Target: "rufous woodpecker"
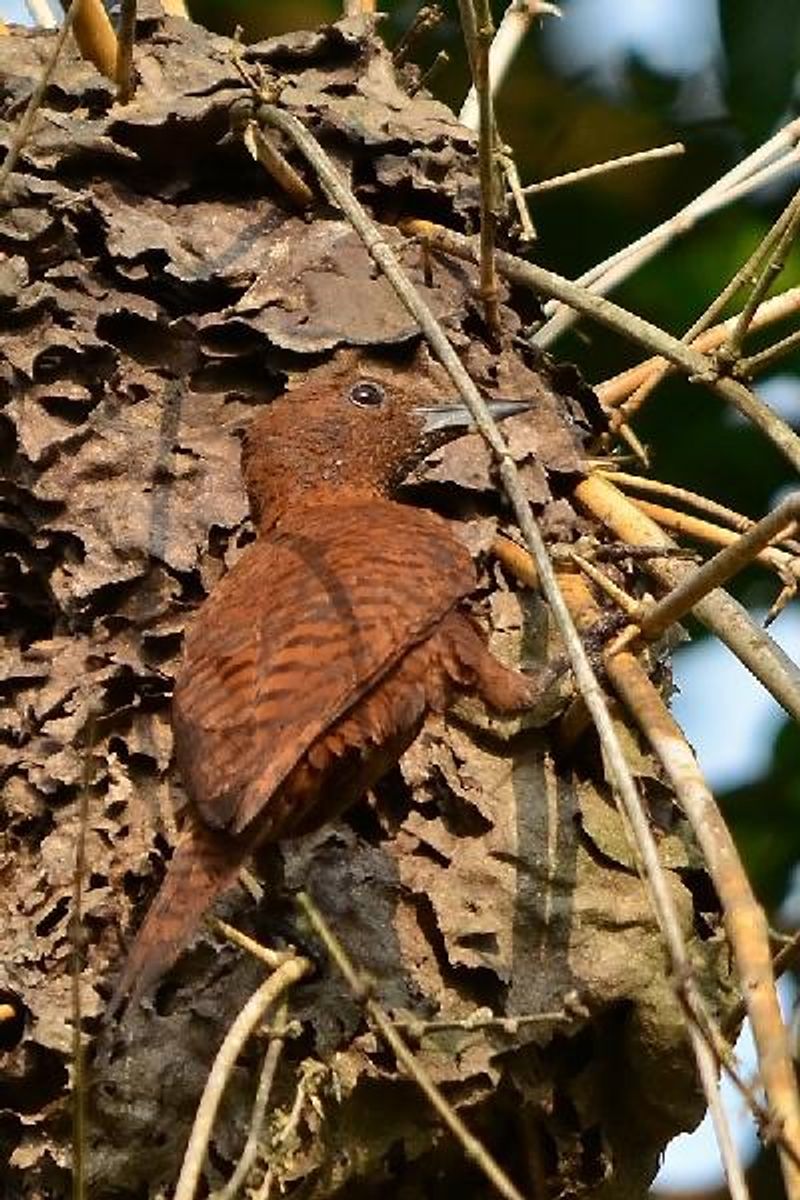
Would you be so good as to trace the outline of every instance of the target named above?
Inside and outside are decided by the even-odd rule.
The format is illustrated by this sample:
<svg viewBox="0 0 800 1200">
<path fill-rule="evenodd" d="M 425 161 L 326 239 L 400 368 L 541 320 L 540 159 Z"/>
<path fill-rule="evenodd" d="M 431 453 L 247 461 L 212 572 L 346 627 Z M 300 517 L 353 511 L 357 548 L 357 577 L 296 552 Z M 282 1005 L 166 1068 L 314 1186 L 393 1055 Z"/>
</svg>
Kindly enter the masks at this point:
<svg viewBox="0 0 800 1200">
<path fill-rule="evenodd" d="M 123 967 L 110 1010 L 151 986 L 176 959 L 214 899 L 233 884 L 242 865 L 259 845 L 310 833 L 354 804 L 396 763 L 418 733 L 428 711 L 443 712 L 459 693 L 474 693 L 498 713 L 518 712 L 535 703 L 542 680 L 505 667 L 488 651 L 482 632 L 460 605 L 477 586 L 471 555 L 442 516 L 392 500 L 391 491 L 432 443 L 462 432 L 470 422 L 464 406 L 435 403 L 441 396 L 426 373 L 370 361 L 349 351 L 308 375 L 301 385 L 268 405 L 246 431 L 241 463 L 257 537 L 200 607 L 188 631 L 171 707 L 176 758 L 189 803 L 170 866 Z M 524 402 L 494 403 L 498 417 L 526 408 Z"/>
</svg>

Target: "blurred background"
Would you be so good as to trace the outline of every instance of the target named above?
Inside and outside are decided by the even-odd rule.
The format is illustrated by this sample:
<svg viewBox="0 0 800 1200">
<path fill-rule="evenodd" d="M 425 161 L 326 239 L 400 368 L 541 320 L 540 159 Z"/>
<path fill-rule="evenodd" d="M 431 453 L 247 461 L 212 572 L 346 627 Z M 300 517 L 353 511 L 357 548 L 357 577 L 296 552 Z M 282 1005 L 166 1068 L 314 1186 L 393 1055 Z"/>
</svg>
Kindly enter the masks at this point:
<svg viewBox="0 0 800 1200">
<path fill-rule="evenodd" d="M 674 141 L 685 142 L 686 155 L 634 167 L 535 197 L 531 207 L 539 235 L 532 257 L 568 276 L 575 276 L 678 210 L 799 111 L 800 4 L 793 0 L 563 0 L 562 18 L 544 17 L 533 25 L 497 99 L 500 128 L 513 149 L 524 184 L 618 155 Z M 752 878 L 776 928 L 786 932 L 800 927 L 800 733 L 726 649 L 692 625 L 692 642 L 677 654 L 675 710 L 731 823 Z M 634 428 L 651 450 L 656 477 L 694 489 L 752 517 L 762 516 L 795 482 L 787 465 L 767 441 L 706 391 L 674 379 L 661 385 Z M 746 199 L 707 218 L 613 293 L 621 303 L 680 335 L 740 266 L 800 181 L 796 168 Z M 241 24 L 247 41 L 334 19 L 342 13 L 339 0 L 188 0 L 194 19 L 225 32 Z M 677 1138 L 669 1150 L 656 1188 L 686 1195 L 717 1194 L 722 1178 L 708 1121 L 694 1134 Z M 556 356 L 577 363 L 588 382 L 598 382 L 642 357 L 630 344 L 583 322 L 551 347 Z M 415 44 L 412 58 L 425 67 L 444 49 L 451 59 L 430 84 L 432 92 L 458 110 L 468 87 L 454 0 L 449 0 L 442 23 Z M 755 1200 L 783 1195 L 772 1154 L 761 1150 L 740 1100 L 728 1095 Z M 758 391 L 796 427 L 800 427 L 800 353 L 758 381 Z M 761 618 L 778 591 L 775 579 L 755 569 L 740 577 L 732 590 Z M 384 0 L 384 34 L 391 44 L 409 27 L 419 0 Z M 792 657 L 800 659 L 800 606 L 792 602 L 771 630 Z M 31 21 L 21 0 L 0 0 L 0 14 L 8 21 Z M 798 284 L 800 269 L 795 249 L 778 287 Z M 782 989 L 787 1006 L 794 1005 L 795 989 L 789 978 Z M 744 1063 L 753 1063 L 746 1031 L 740 1045 Z M 497 21 L 507 5 L 493 4 Z"/>
</svg>

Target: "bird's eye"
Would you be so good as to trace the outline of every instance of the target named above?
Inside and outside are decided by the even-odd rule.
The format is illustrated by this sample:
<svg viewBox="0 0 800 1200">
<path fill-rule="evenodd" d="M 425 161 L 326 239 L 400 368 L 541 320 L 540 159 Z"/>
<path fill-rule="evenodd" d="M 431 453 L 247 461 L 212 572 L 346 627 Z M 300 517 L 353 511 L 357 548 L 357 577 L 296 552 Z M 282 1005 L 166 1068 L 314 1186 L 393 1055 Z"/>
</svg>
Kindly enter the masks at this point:
<svg viewBox="0 0 800 1200">
<path fill-rule="evenodd" d="M 369 380 L 361 380 L 352 386 L 349 392 L 349 398 L 352 403 L 360 407 L 371 408 L 380 406 L 385 398 L 384 389 L 376 382 Z"/>
</svg>

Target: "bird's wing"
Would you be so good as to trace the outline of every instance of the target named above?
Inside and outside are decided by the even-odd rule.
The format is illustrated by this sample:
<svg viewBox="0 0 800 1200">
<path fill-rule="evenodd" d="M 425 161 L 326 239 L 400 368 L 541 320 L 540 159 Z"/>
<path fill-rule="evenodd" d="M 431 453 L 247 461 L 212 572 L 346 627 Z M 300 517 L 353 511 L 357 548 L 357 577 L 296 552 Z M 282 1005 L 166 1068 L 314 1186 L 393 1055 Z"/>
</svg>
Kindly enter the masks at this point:
<svg viewBox="0 0 800 1200">
<path fill-rule="evenodd" d="M 242 557 L 199 612 L 187 639 L 185 660 L 176 683 L 173 713 L 177 757 L 186 788 L 205 822 L 238 833 L 254 819 L 314 741 L 365 694 L 475 586 L 474 568 L 468 551 L 453 536 L 445 522 L 433 514 L 383 501 L 308 507 L 293 520 L 283 522 L 279 532 L 261 539 Z"/>
</svg>

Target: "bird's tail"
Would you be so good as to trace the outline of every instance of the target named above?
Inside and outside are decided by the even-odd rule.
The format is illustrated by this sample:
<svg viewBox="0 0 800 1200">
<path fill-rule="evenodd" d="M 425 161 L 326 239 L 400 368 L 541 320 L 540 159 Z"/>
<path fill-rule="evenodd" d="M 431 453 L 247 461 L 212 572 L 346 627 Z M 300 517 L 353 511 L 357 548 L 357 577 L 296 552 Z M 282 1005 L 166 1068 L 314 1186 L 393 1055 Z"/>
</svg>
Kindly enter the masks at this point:
<svg viewBox="0 0 800 1200">
<path fill-rule="evenodd" d="M 190 821 L 181 833 L 166 875 L 131 948 L 107 1011 L 107 1017 L 116 1013 L 127 998 L 134 1002 L 165 973 L 191 938 L 207 909 L 218 895 L 234 883 L 241 865 L 252 848 L 245 839 L 235 839 Z"/>
</svg>

